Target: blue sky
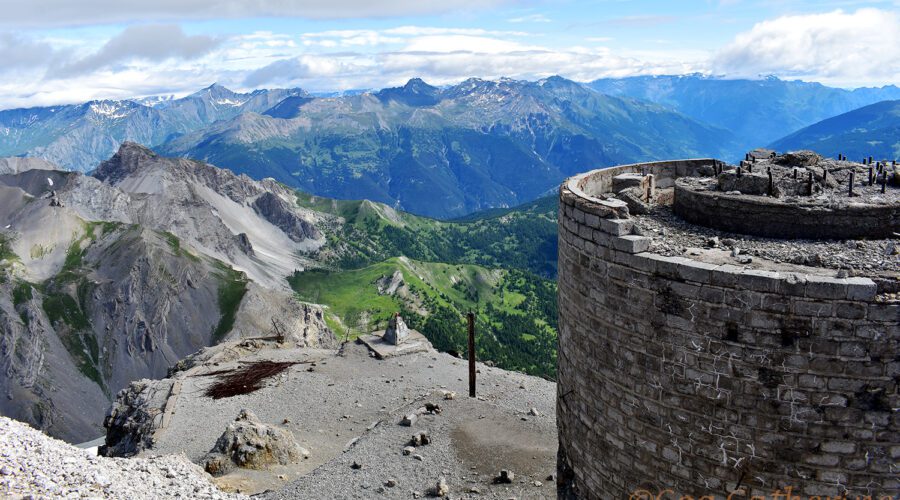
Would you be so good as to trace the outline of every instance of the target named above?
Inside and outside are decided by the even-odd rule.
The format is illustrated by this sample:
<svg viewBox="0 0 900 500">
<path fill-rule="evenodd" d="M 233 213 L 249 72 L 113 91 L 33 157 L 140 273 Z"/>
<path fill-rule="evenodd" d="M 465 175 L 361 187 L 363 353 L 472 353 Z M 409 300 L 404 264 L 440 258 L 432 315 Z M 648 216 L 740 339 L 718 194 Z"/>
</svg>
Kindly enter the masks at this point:
<svg viewBox="0 0 900 500">
<path fill-rule="evenodd" d="M 557 74 L 580 81 L 637 75 L 700 73 L 729 78 L 756 78 L 769 75 L 849 87 L 895 84 L 900 80 L 900 0 L 870 1 L 713 0 L 673 1 L 605 0 L 399 0 L 379 3 L 368 0 L 295 1 L 289 0 L 34 0 L 0 0 L 0 108 L 78 102 L 90 99 L 190 93 L 215 81 L 238 90 L 265 87 L 299 86 L 315 92 L 399 85 L 414 76 L 436 84 L 449 84 L 469 77 L 534 79 Z"/>
</svg>

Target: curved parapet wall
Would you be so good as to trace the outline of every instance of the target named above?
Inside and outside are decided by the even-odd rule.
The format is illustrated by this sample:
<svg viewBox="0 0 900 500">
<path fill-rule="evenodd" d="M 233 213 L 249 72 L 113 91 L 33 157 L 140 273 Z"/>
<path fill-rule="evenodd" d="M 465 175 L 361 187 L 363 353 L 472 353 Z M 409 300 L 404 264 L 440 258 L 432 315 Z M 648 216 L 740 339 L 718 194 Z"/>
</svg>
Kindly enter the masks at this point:
<svg viewBox="0 0 900 500">
<path fill-rule="evenodd" d="M 749 196 L 710 190 L 698 189 L 695 182 L 680 181 L 675 183 L 674 200 L 674 212 L 689 222 L 722 230 L 758 236 L 793 239 L 799 238 L 814 239 L 889 238 L 900 231 L 900 205 L 886 204 L 852 203 L 830 206 L 819 203 L 787 203 L 779 199 L 762 196 Z"/>
<path fill-rule="evenodd" d="M 773 498 L 777 491 L 801 495 L 838 495 L 845 493 L 895 498 L 900 492 L 900 420 L 898 388 L 900 377 L 900 304 L 885 297 L 869 277 L 836 278 L 834 270 L 807 268 L 801 271 L 767 270 L 650 253 L 651 237 L 632 234 L 632 222 L 618 200 L 603 199 L 615 176 L 628 172 L 652 173 L 660 186 L 708 168 L 714 160 L 687 160 L 625 166 L 591 172 L 568 180 L 560 189 L 559 230 L 559 353 L 557 417 L 560 444 L 559 477 L 562 493 L 584 498 L 626 498 L 641 489 L 655 496 L 666 490 L 679 494 L 725 498 L 736 490 Z"/>
</svg>

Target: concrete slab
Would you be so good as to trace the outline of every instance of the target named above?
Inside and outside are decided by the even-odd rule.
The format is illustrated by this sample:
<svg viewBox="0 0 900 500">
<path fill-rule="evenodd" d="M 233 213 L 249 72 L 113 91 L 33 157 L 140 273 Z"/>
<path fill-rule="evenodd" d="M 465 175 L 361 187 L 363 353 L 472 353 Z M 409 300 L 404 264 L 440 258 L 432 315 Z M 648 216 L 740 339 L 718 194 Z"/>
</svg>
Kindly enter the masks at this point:
<svg viewBox="0 0 900 500">
<path fill-rule="evenodd" d="M 409 337 L 405 341 L 399 345 L 395 345 L 385 342 L 380 333 L 375 333 L 367 335 L 361 335 L 357 340 L 362 343 L 380 359 L 385 359 L 391 357 L 426 351 L 433 348 L 425 336 L 418 331 L 410 329 Z"/>
</svg>

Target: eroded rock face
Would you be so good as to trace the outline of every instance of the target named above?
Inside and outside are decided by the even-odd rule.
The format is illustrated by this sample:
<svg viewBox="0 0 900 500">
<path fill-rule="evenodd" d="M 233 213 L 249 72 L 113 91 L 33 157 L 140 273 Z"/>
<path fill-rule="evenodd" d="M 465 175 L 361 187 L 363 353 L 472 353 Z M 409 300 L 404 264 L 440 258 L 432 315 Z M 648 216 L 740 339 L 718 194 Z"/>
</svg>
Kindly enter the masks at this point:
<svg viewBox="0 0 900 500">
<path fill-rule="evenodd" d="M 206 471 L 216 476 L 225 474 L 235 467 L 254 469 L 263 469 L 275 464 L 284 465 L 295 462 L 310 454 L 295 441 L 292 433 L 288 430 L 264 424 L 251 412 L 245 409 L 241 411 L 235 421 L 230 423 L 213 448 L 203 461 Z"/>
<path fill-rule="evenodd" d="M 247 291 L 236 315 L 236 320 L 233 328 L 227 339 L 231 340 L 240 338 L 284 335 L 284 341 L 298 347 L 332 348 L 337 346 L 336 338 L 325 323 L 323 311 L 320 306 L 299 302 L 293 294 L 279 290 L 271 290 L 249 282 Z"/>
<path fill-rule="evenodd" d="M 311 239 L 317 239 L 322 236 L 317 229 L 311 224 L 297 215 L 287 204 L 284 200 L 271 192 L 264 192 L 253 202 L 253 206 L 256 211 L 267 220 L 279 228 L 293 240 L 299 242 Z"/>
<path fill-rule="evenodd" d="M 100 447 L 99 452 L 103 456 L 128 457 L 136 455 L 142 450 L 151 448 L 153 444 L 153 434 L 161 425 L 167 401 L 172 391 L 174 381 L 169 379 L 157 381 L 144 379 L 132 383 L 120 392 L 111 407 L 104 422 L 107 431 L 106 444 Z"/>
</svg>

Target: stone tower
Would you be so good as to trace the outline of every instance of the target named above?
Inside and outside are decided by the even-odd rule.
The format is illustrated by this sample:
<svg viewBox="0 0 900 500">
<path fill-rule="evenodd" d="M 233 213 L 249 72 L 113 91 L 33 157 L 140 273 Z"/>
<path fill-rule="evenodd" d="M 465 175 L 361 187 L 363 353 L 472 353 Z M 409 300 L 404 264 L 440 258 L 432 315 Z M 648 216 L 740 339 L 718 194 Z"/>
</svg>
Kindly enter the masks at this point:
<svg viewBox="0 0 900 500">
<path fill-rule="evenodd" d="M 559 479 L 562 498 L 626 498 L 638 491 L 724 498 L 734 492 L 769 496 L 789 489 L 795 495 L 852 495 L 895 498 L 900 494 L 900 265 L 897 237 L 900 188 L 887 182 L 890 171 L 808 155 L 771 155 L 732 167 L 711 159 L 670 161 L 622 166 L 589 172 L 567 180 L 560 188 L 559 225 L 559 368 L 558 373 Z M 800 233 L 806 240 L 783 239 Z"/>
</svg>

